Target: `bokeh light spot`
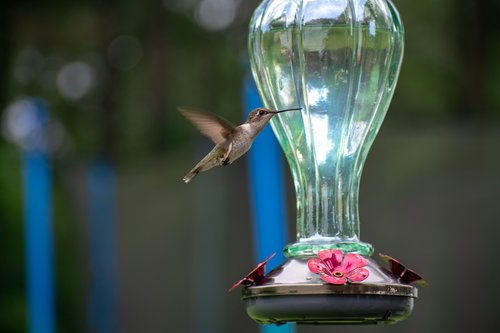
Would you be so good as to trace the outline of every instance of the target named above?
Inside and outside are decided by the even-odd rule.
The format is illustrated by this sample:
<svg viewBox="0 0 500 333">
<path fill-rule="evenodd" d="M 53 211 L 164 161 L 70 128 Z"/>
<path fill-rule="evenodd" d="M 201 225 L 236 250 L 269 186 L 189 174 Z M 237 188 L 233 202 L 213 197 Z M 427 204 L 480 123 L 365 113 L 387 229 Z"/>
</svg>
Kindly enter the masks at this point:
<svg viewBox="0 0 500 333">
<path fill-rule="evenodd" d="M 31 82 L 39 73 L 42 68 L 44 63 L 44 59 L 42 54 L 36 49 L 29 47 L 25 47 L 27 48 L 22 49 L 16 59 L 14 70 L 14 76 L 18 82 L 23 84 L 27 84 Z"/>
<path fill-rule="evenodd" d="M 108 60 L 113 67 L 123 71 L 130 70 L 138 64 L 142 57 L 143 53 L 143 49 L 141 44 L 138 39 L 132 36 L 128 35 L 120 35 L 113 40 L 110 44 L 108 48 L 107 53 Z"/>
<path fill-rule="evenodd" d="M 232 24 L 236 17 L 239 0 L 202 0 L 202 1 L 197 8 L 195 17 L 198 24 L 207 30 L 216 31 L 226 29 Z"/>
<path fill-rule="evenodd" d="M 57 87 L 61 95 L 66 98 L 74 100 L 82 98 L 89 93 L 95 82 L 95 73 L 93 68 L 88 63 L 81 61 L 77 61 L 65 65 L 62 67 L 57 76 Z"/>
</svg>

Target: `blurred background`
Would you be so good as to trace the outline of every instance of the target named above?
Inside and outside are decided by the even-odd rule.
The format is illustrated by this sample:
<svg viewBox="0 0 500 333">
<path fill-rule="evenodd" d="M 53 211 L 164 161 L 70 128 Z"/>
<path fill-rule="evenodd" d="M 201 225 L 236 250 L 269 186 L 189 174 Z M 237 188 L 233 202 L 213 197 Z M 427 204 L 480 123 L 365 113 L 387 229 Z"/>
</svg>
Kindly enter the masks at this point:
<svg viewBox="0 0 500 333">
<path fill-rule="evenodd" d="M 0 146 L 0 332 L 28 332 L 28 310 L 33 302 L 27 288 L 54 290 L 54 309 L 46 308 L 41 318 L 56 318 L 52 325 L 59 332 L 258 332 L 258 326 L 247 317 L 238 292 L 227 293 L 227 289 L 255 265 L 247 156 L 231 166 L 204 173 L 187 186 L 180 179 L 212 146 L 175 109 L 180 105 L 199 106 L 237 122 L 244 119 L 242 88 L 248 69 L 246 45 L 248 21 L 259 0 L 147 0 L 143 1 L 51 0 L 4 0 L 0 14 L 0 104 L 2 136 Z M 367 159 L 361 186 L 360 205 L 362 239 L 374 245 L 376 251 L 393 255 L 425 277 L 431 287 L 418 289 L 420 296 L 410 319 L 393 326 L 361 327 L 298 327 L 297 332 L 440 332 L 495 331 L 500 263 L 495 251 L 500 229 L 500 48 L 499 2 L 492 1 L 422 1 L 396 0 L 406 31 L 406 50 L 398 86 L 385 121 Z M 295 204 L 288 167 L 284 168 L 289 237 L 293 241 Z M 44 244 L 27 245 L 31 237 L 45 233 L 54 250 L 43 252 Z M 49 272 L 29 268 L 45 262 Z"/>
</svg>

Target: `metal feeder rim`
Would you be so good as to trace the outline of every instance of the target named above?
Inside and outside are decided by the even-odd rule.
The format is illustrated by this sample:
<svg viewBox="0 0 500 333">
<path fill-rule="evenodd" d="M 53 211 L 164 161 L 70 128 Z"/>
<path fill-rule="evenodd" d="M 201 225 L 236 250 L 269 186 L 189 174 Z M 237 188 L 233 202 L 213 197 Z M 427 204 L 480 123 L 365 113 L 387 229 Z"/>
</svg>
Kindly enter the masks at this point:
<svg viewBox="0 0 500 333">
<path fill-rule="evenodd" d="M 418 298 L 417 288 L 410 285 L 402 284 L 394 284 L 388 283 L 386 284 L 352 284 L 342 285 L 320 284 L 281 284 L 258 286 L 252 286 L 244 288 L 242 292 L 242 299 L 244 300 L 258 297 L 279 296 L 314 295 L 377 295 L 398 296 Z"/>
</svg>

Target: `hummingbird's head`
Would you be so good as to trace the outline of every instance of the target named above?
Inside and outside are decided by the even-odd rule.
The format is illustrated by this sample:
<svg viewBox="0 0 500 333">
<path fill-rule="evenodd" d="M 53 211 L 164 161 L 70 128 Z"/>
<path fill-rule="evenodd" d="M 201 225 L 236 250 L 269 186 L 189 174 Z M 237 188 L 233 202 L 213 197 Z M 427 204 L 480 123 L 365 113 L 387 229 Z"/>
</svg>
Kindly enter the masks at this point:
<svg viewBox="0 0 500 333">
<path fill-rule="evenodd" d="M 275 115 L 279 113 L 289 111 L 295 110 L 299 110 L 302 108 L 295 108 L 280 110 L 276 111 L 264 108 L 257 108 L 250 112 L 250 113 L 248 117 L 247 123 L 252 124 L 259 124 L 264 125 Z"/>
</svg>

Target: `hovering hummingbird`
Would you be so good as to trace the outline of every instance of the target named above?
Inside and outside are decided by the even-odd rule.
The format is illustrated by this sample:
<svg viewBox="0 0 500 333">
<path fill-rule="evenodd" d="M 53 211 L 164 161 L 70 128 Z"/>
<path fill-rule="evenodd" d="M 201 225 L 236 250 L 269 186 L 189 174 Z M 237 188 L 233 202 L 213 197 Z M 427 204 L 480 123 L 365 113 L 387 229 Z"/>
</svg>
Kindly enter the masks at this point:
<svg viewBox="0 0 500 333">
<path fill-rule="evenodd" d="M 186 184 L 200 172 L 208 170 L 216 166 L 231 164 L 249 150 L 253 142 L 256 137 L 274 115 L 283 112 L 295 110 L 301 110 L 301 108 L 293 108 L 275 111 L 263 108 L 255 108 L 248 116 L 246 122 L 238 126 L 219 116 L 208 113 L 195 111 L 187 108 L 179 108 L 179 111 L 196 126 L 201 133 L 211 139 L 216 145 L 183 179 Z"/>
</svg>

